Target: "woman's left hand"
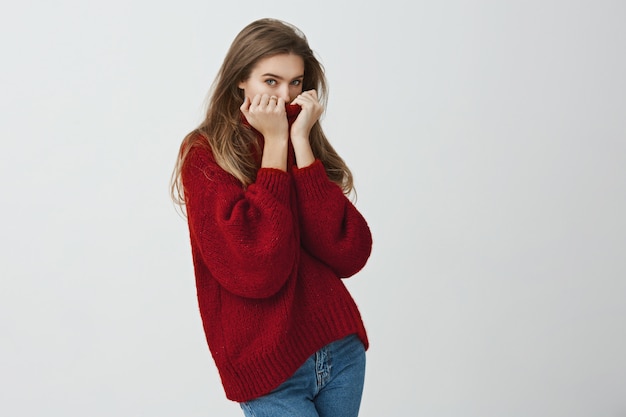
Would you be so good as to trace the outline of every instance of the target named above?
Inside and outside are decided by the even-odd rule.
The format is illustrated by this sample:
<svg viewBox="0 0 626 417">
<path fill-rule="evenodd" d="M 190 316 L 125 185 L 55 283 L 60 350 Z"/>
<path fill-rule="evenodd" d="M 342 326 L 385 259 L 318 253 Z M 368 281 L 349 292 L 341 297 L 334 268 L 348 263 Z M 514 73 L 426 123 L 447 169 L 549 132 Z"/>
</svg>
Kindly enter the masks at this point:
<svg viewBox="0 0 626 417">
<path fill-rule="evenodd" d="M 322 105 L 320 103 L 315 90 L 311 90 L 303 92 L 294 99 L 291 104 L 297 104 L 301 106 L 301 111 L 291 127 L 291 135 L 292 141 L 304 140 L 308 142 L 310 132 L 314 124 L 318 121 L 324 110 Z"/>
</svg>

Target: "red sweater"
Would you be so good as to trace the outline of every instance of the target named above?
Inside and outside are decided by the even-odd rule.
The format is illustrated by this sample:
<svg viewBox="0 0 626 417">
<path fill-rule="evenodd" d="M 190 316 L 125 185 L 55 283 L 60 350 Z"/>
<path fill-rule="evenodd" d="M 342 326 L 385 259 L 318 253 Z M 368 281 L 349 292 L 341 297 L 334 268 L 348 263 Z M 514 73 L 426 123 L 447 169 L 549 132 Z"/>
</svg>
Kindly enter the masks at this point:
<svg viewBox="0 0 626 417">
<path fill-rule="evenodd" d="M 371 252 L 372 239 L 367 223 L 338 186 L 329 180 L 320 161 L 301 169 L 295 168 L 291 154 L 288 172 L 269 168 L 260 168 L 255 182 L 244 190 L 240 182 L 217 165 L 210 151 L 196 146 L 190 152 L 182 170 L 199 307 L 208 344 L 220 374 L 226 396 L 233 401 L 247 401 L 268 393 L 287 379 L 314 353 L 325 345 L 350 334 L 357 334 L 367 349 L 368 341 L 358 308 L 340 278 L 349 277 L 363 268 Z"/>
</svg>

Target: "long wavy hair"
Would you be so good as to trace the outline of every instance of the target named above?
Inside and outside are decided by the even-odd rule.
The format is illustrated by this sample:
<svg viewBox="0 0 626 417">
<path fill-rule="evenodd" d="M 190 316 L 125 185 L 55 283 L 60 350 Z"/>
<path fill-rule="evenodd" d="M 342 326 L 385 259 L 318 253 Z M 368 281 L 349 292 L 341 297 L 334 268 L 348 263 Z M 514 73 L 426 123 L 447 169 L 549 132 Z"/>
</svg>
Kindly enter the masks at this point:
<svg viewBox="0 0 626 417">
<path fill-rule="evenodd" d="M 244 91 L 238 88 L 239 83 L 249 78 L 252 70 L 261 59 L 281 54 L 294 54 L 303 58 L 304 67 L 303 91 L 315 89 L 321 102 L 325 108 L 328 95 L 327 84 L 323 66 L 314 55 L 303 32 L 291 24 L 275 19 L 260 19 L 249 24 L 236 36 L 210 89 L 207 112 L 204 121 L 183 139 L 171 179 L 171 195 L 174 201 L 182 207 L 185 203 L 184 189 L 181 177 L 181 172 L 190 151 L 195 146 L 209 147 L 218 165 L 238 179 L 244 188 L 253 183 L 260 165 L 257 156 L 260 150 L 255 133 L 249 128 L 243 125 L 239 108 L 244 100 Z M 347 196 L 353 191 L 353 175 L 344 161 L 331 146 L 318 120 L 312 128 L 310 134 L 310 142 L 314 156 L 322 161 L 329 179 L 339 185 Z"/>
</svg>

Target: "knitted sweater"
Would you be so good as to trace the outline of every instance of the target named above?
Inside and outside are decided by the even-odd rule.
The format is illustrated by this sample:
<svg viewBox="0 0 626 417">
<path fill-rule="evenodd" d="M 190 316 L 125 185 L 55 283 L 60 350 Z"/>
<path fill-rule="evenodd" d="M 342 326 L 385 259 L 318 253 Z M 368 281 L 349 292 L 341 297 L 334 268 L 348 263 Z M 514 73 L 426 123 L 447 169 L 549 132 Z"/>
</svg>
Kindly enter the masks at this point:
<svg viewBox="0 0 626 417">
<path fill-rule="evenodd" d="M 371 252 L 372 239 L 367 223 L 338 186 L 329 180 L 319 159 L 306 168 L 293 167 L 294 156 L 291 148 L 288 172 L 270 168 L 259 168 L 255 182 L 244 189 L 238 180 L 218 166 L 209 149 L 195 146 L 189 154 L 182 171 L 199 308 L 208 345 L 219 372 L 227 398 L 238 402 L 247 401 L 268 393 L 290 377 L 310 356 L 325 345 L 351 334 L 357 334 L 367 349 L 368 343 L 365 329 L 356 305 L 340 278 L 352 276 L 364 266 Z"/>
</svg>

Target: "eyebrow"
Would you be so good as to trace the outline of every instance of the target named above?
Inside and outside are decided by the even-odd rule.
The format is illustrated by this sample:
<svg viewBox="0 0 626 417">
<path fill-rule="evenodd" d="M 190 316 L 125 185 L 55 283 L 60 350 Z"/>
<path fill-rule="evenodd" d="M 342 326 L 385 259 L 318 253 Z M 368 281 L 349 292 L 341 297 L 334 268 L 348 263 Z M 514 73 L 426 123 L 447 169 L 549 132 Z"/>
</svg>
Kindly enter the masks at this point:
<svg viewBox="0 0 626 417">
<path fill-rule="evenodd" d="M 283 77 L 270 73 L 266 73 L 261 76 L 263 77 L 269 77 L 276 78 L 281 80 L 285 79 Z M 300 75 L 295 77 L 291 80 L 294 80 L 299 79 L 304 77 L 304 75 Z"/>
</svg>

